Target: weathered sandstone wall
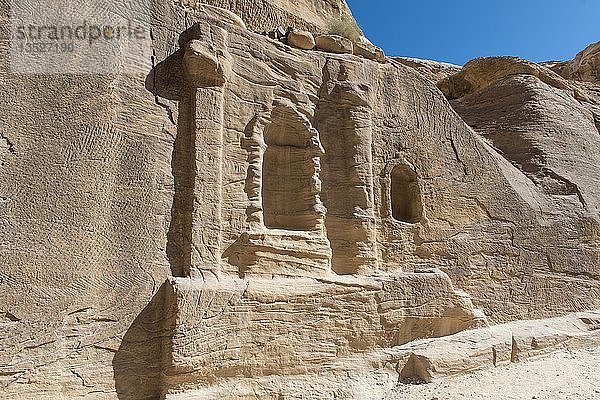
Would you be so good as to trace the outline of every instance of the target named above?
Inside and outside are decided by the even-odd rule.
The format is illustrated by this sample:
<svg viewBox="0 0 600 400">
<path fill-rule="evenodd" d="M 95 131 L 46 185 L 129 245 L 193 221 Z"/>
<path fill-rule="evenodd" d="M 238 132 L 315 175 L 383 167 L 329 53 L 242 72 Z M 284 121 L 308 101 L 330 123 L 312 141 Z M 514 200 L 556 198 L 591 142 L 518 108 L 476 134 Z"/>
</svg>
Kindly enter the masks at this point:
<svg viewBox="0 0 600 400">
<path fill-rule="evenodd" d="M 493 68 L 477 79 L 477 68 L 467 68 L 447 80 L 445 94 L 414 70 L 398 63 L 379 63 L 355 56 L 294 49 L 239 26 L 197 5 L 195 11 L 157 0 L 152 11 L 152 58 L 141 61 L 137 75 L 29 75 L 10 72 L 7 31 L 0 40 L 0 111 L 0 373 L 3 398 L 151 399 L 186 392 L 207 398 L 274 398 L 318 393 L 321 397 L 365 398 L 364 387 L 389 388 L 399 377 L 394 365 L 373 363 L 368 355 L 418 338 L 444 335 L 481 324 L 554 315 L 597 307 L 600 299 L 598 196 L 598 103 L 587 86 L 576 86 L 531 66 L 505 77 Z M 239 13 L 249 27 L 262 32 L 282 23 L 324 28 L 329 18 L 349 13 L 344 3 L 314 1 L 292 8 L 277 2 L 213 2 Z M 270 18 L 256 20 L 253 13 L 262 10 Z M 4 3 L 1 16 L 6 22 L 9 9 Z"/>
</svg>

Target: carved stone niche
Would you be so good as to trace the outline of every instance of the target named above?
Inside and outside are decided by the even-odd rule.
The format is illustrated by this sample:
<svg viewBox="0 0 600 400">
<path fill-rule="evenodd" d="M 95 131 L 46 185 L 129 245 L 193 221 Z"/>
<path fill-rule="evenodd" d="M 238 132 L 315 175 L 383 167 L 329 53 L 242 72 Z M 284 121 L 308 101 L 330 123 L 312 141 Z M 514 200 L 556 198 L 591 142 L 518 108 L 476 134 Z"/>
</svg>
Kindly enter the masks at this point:
<svg viewBox="0 0 600 400">
<path fill-rule="evenodd" d="M 411 224 L 417 224 L 421 222 L 424 216 L 423 211 L 423 205 L 420 186 L 417 173 L 415 167 L 403 159 L 397 159 L 388 163 L 385 168 L 383 176 L 383 192 L 384 198 L 382 214 L 383 219 L 394 225 Z"/>
<path fill-rule="evenodd" d="M 242 249 L 238 254 L 238 266 L 243 277 L 247 274 L 297 276 L 322 276 L 331 274 L 331 248 L 325 233 L 324 220 L 326 210 L 321 201 L 321 157 L 324 153 L 317 131 L 306 116 L 299 112 L 289 100 L 277 99 L 270 110 L 255 117 L 247 127 L 242 145 L 248 152 L 248 168 L 245 189 L 248 198 L 247 217 L 250 229 L 242 237 Z"/>
</svg>

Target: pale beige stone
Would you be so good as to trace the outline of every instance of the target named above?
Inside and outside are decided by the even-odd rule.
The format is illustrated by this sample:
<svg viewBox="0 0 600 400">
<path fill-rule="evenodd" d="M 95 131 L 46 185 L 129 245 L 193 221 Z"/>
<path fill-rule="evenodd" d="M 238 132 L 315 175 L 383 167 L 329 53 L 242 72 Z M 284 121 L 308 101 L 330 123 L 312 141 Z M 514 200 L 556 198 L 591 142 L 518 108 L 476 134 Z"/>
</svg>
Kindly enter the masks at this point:
<svg viewBox="0 0 600 400">
<path fill-rule="evenodd" d="M 227 22 L 237 26 L 242 29 L 247 29 L 246 24 L 239 15 L 231 11 L 224 8 L 212 6 L 208 4 L 202 4 L 203 2 L 197 5 L 199 7 L 199 11 L 206 13 L 211 16 L 217 18 L 226 20 Z M 234 10 L 240 12 L 235 7 Z"/>
<path fill-rule="evenodd" d="M 572 85 L 567 81 L 551 70 L 535 63 L 513 57 L 488 57 L 484 58 L 478 58 L 470 61 L 458 72 L 438 82 L 437 85 L 449 99 L 454 99 L 459 98 L 484 88 L 493 83 L 505 77 L 515 75 L 531 75 L 552 86 L 566 90 L 572 89 Z"/>
<path fill-rule="evenodd" d="M 596 167 L 584 160 L 600 153 L 596 120 L 599 102 L 591 97 L 593 92 L 583 102 L 576 92 L 586 90 L 575 83 L 563 79 L 546 69 L 520 60 L 508 59 L 480 59 L 476 70 L 469 64 L 458 74 L 449 78 L 450 82 L 457 82 L 457 76 L 465 76 L 464 82 L 470 82 L 470 93 L 450 103 L 466 122 L 485 138 L 530 179 L 540 190 L 552 197 L 554 202 L 574 213 L 600 209 L 600 179 L 595 172 Z M 554 268 L 560 268 L 562 262 L 557 260 Z"/>
<path fill-rule="evenodd" d="M 310 32 L 306 31 L 296 30 L 298 29 L 293 29 L 288 32 L 287 41 L 288 44 L 294 47 L 307 50 L 313 49 L 315 46 L 315 40 L 313 36 Z"/>
<path fill-rule="evenodd" d="M 215 85 L 219 86 L 225 83 L 226 80 L 231 72 L 231 66 L 229 61 L 223 52 L 217 53 L 199 41 L 193 40 L 188 43 L 185 50 L 183 58 L 183 66 L 191 84 L 198 86 L 204 85 L 209 86 Z"/>
<path fill-rule="evenodd" d="M 194 0 L 176 0 L 176 2 L 190 8 L 200 8 L 202 3 L 226 9 L 240 16 L 249 29 L 257 31 L 270 31 L 279 26 L 288 27 L 317 32 L 327 32 L 332 22 L 340 20 L 353 20 L 352 14 L 345 0 L 304 0 L 300 1 L 278 0 L 270 0 L 248 1 L 236 0 L 232 1 L 226 0 L 202 0 L 198 2 Z"/>
<path fill-rule="evenodd" d="M 596 312 L 571 314 L 567 316 L 544 320 L 518 321 L 496 326 L 467 331 L 443 338 L 417 341 L 393 349 L 401 358 L 398 368 L 400 380 L 406 383 L 429 383 L 436 379 L 457 374 L 501 366 L 526 360 L 559 350 L 574 350 L 600 344 L 600 313 Z"/>
<path fill-rule="evenodd" d="M 597 42 L 590 45 L 585 49 L 576 55 L 576 57 L 571 61 L 553 64 L 549 67 L 565 78 L 586 82 L 600 83 L 600 42 Z"/>
<path fill-rule="evenodd" d="M 250 31 L 230 13 L 189 3 L 186 8 L 159 0 L 153 4 L 152 44 L 155 56 L 138 62 L 149 67 L 137 74 L 56 76 L 13 74 L 5 56 L 1 56 L 0 197 L 0 373 L 3 399 L 119 398 L 312 398 L 380 399 L 391 393 L 406 362 L 416 350 L 410 341 L 447 335 L 486 324 L 546 317 L 598 307 L 600 295 L 598 201 L 599 95 L 594 82 L 574 82 L 538 65 L 513 59 L 478 60 L 439 84 L 452 103 L 424 76 L 399 62 L 378 63 L 352 54 L 298 50 Z M 265 32 L 282 25 L 323 32 L 329 20 L 347 12 L 345 2 L 315 0 L 294 2 L 275 1 L 211 2 L 239 15 L 249 28 Z M 456 372 L 494 357 L 468 340 L 495 345 L 497 365 L 507 364 L 509 347 L 502 332 L 489 339 L 465 334 L 434 356 L 422 353 L 410 369 L 427 372 L 430 364 Z M 522 357 L 542 346 L 551 349 L 555 333 L 524 334 L 516 343 Z M 7 41 L 0 43 L 3 55 L 9 54 Z"/>
<path fill-rule="evenodd" d="M 353 44 L 353 53 L 356 55 L 361 56 L 368 59 L 373 60 L 380 62 L 385 62 L 386 58 L 383 50 L 371 44 L 368 44 L 359 42 Z"/>
<path fill-rule="evenodd" d="M 166 309 L 176 312 L 172 317 L 174 332 L 172 338 L 165 346 L 170 351 L 163 388 L 170 393 L 179 393 L 181 388 L 208 387 L 203 376 L 225 376 L 232 373 L 260 377 L 276 371 L 279 376 L 320 373 L 325 366 L 337 363 L 340 357 L 371 351 L 381 346 L 390 347 L 424 336 L 442 336 L 480 325 L 485 321 L 473 312 L 471 303 L 465 295 L 454 291 L 447 276 L 438 271 L 433 273 L 415 274 L 398 274 L 391 278 L 333 277 L 314 279 L 265 278 L 235 279 L 224 277 L 201 279 L 178 278 L 171 281 L 168 288 L 169 296 L 166 302 Z M 418 300 L 412 295 L 417 289 L 420 293 Z M 198 318 L 199 309 L 204 317 Z M 228 335 L 220 334 L 225 329 Z"/>
<path fill-rule="evenodd" d="M 416 70 L 433 83 L 436 83 L 457 73 L 461 70 L 461 66 L 455 65 L 453 64 L 419 59 L 403 57 L 391 57 L 392 62 L 396 62 L 410 67 Z"/>
<path fill-rule="evenodd" d="M 489 398 L 553 400 L 560 399 L 596 399 L 600 393 L 597 384 L 600 374 L 600 367 L 597 362 L 600 355 L 600 347 L 573 350 L 569 349 L 557 349 L 554 353 L 497 368 L 492 368 L 440 379 L 426 385 L 401 384 L 395 387 L 390 395 L 383 397 L 387 400 L 426 399 L 485 399 Z"/>
<path fill-rule="evenodd" d="M 345 53 L 352 54 L 353 50 L 353 44 L 351 40 L 337 35 L 318 35 L 316 38 L 316 45 L 317 49 L 327 52 L 334 53 L 344 54 Z"/>
</svg>

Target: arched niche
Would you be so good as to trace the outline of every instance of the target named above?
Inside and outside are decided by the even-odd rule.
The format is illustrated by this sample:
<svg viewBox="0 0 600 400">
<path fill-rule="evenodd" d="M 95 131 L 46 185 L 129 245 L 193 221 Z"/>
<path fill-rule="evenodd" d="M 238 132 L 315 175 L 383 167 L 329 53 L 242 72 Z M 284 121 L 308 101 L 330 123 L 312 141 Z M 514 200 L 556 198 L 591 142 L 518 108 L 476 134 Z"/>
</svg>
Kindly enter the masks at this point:
<svg viewBox="0 0 600 400">
<path fill-rule="evenodd" d="M 393 167 L 390 173 L 390 202 L 392 217 L 394 220 L 407 223 L 417 223 L 421 221 L 423 212 L 423 207 L 420 189 L 416 172 L 406 164 L 400 164 Z"/>
<path fill-rule="evenodd" d="M 315 168 L 311 139 L 313 135 L 306 127 L 294 120 L 281 119 L 281 113 L 275 113 L 272 117 L 274 121 L 265 128 L 264 137 L 266 147 L 263 157 L 261 194 L 265 228 L 274 229 L 297 230 L 312 230 L 316 228 L 319 217 L 315 211 L 318 192 L 314 184 Z"/>
<path fill-rule="evenodd" d="M 403 159 L 394 159 L 386 164 L 386 166 L 382 172 L 382 192 L 383 198 L 382 217 L 392 222 L 397 222 L 411 224 L 418 224 L 424 219 L 423 203 L 418 175 L 415 168 L 408 162 Z"/>
<path fill-rule="evenodd" d="M 297 231 L 318 231 L 323 229 L 323 221 L 325 210 L 320 199 L 321 183 L 319 176 L 321 168 L 320 156 L 323 152 L 317 131 L 312 126 L 309 120 L 290 103 L 285 101 L 276 101 L 272 110 L 257 117 L 247 132 L 245 146 L 249 152 L 249 171 L 246 188 L 250 202 L 248 211 L 249 221 L 256 221 L 266 229 Z"/>
</svg>

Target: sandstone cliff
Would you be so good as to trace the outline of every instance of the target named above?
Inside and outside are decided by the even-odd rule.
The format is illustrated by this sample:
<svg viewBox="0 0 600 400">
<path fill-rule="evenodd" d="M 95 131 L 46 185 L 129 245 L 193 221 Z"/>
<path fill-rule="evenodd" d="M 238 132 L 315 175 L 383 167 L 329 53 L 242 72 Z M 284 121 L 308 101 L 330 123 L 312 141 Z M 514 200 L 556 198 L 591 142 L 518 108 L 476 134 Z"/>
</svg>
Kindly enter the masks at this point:
<svg viewBox="0 0 600 400">
<path fill-rule="evenodd" d="M 565 78 L 579 81 L 596 83 L 597 85 L 600 81 L 600 42 L 597 42 L 590 45 L 578 54 L 573 60 L 565 62 L 553 63 L 550 67 Z"/>
<path fill-rule="evenodd" d="M 477 59 L 460 70 L 412 61 L 377 62 L 353 55 L 300 50 L 256 33 L 287 24 L 321 32 L 332 19 L 350 18 L 344 1 L 266 1 L 210 2 L 240 15 L 248 29 L 233 16 L 211 7 L 156 1 L 152 10 L 152 58 L 140 61 L 137 73 L 80 75 L 16 74 L 9 69 L 9 33 L 1 36 L 0 208 L 0 376 L 4 398 L 116 398 L 120 399 L 189 398 L 383 398 L 398 380 L 404 361 L 390 350 L 415 339 L 441 336 L 489 323 L 553 316 L 600 306 L 600 243 L 598 166 L 600 162 L 599 91 L 588 72 L 576 75 L 515 59 Z M 430 70 L 426 78 L 413 69 Z"/>
<path fill-rule="evenodd" d="M 190 2 L 182 0 L 180 4 L 196 7 L 198 3 L 203 3 L 229 10 L 241 17 L 249 28 L 258 31 L 269 31 L 279 26 L 299 28 L 322 32 L 326 32 L 335 20 L 346 20 L 355 23 L 350 10 L 344 0 L 308 0 L 298 1 L 276 0 L 236 0 L 232 1 L 216 0 L 204 0 L 197 2 Z"/>
</svg>

